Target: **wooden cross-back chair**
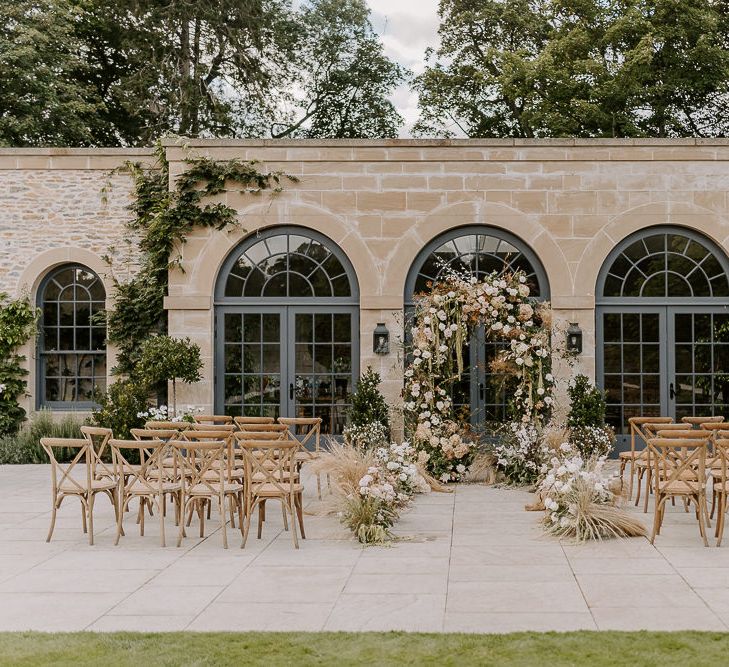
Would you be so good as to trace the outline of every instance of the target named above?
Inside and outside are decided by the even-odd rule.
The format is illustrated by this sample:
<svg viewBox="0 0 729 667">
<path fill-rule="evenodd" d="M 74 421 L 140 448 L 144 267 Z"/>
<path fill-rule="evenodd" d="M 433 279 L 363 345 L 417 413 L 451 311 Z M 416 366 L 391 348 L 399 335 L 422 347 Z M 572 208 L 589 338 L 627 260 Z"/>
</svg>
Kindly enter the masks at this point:
<svg viewBox="0 0 729 667">
<path fill-rule="evenodd" d="M 300 444 L 295 440 L 252 440 L 240 439 L 239 444 L 242 450 L 245 466 L 246 489 L 245 494 L 245 524 L 242 547 L 246 544 L 253 511 L 258 507 L 258 538 L 261 539 L 263 522 L 265 518 L 265 505 L 268 500 L 277 500 L 281 502 L 285 528 L 287 528 L 287 516 L 291 517 L 291 531 L 294 545 L 298 550 L 297 519 L 301 535 L 305 540 L 305 533 L 303 519 L 303 486 L 298 479 L 296 457 Z"/>
<path fill-rule="evenodd" d="M 705 546 L 709 546 L 705 528 L 709 524 L 706 497 L 706 472 L 705 467 L 708 437 L 682 438 L 669 437 L 665 438 L 657 437 L 648 440 L 648 457 L 651 467 L 655 500 L 654 517 L 651 544 L 660 531 L 665 512 L 665 504 L 669 499 L 679 497 L 694 504 L 700 532 Z"/>
<path fill-rule="evenodd" d="M 233 423 L 233 417 L 228 415 L 217 415 L 214 414 L 210 415 L 200 415 L 194 416 L 195 423 L 205 425 L 229 425 Z"/>
<path fill-rule="evenodd" d="M 231 460 L 230 454 L 226 457 L 226 452 L 232 445 L 224 440 L 175 440 L 168 443 L 173 451 L 179 467 L 182 484 L 182 500 L 177 544 L 179 548 L 185 535 L 185 515 L 197 509 L 200 522 L 200 537 L 204 537 L 205 506 L 216 500 L 219 511 L 222 539 L 224 548 L 228 549 L 225 504 L 227 498 L 237 512 L 242 536 L 243 526 L 243 485 L 235 481 L 227 481 L 226 476 L 227 463 Z"/>
<path fill-rule="evenodd" d="M 712 476 L 712 516 L 716 505 L 718 509 L 715 532 L 717 547 L 721 546 L 729 497 L 729 430 L 715 431 L 714 448 L 715 458 L 714 465 L 711 472 Z"/>
<path fill-rule="evenodd" d="M 651 491 L 650 484 L 650 472 L 647 457 L 647 440 L 656 436 L 657 430 L 674 430 L 683 431 L 687 429 L 686 425 L 670 422 L 661 421 L 657 422 L 646 422 L 636 425 L 636 432 L 646 445 L 635 458 L 633 462 L 637 485 L 637 490 L 635 506 L 638 506 L 640 502 L 643 484 L 643 480 L 646 479 L 646 489 L 644 505 L 644 512 L 647 512 L 648 497 Z"/>
<path fill-rule="evenodd" d="M 140 503 L 139 520 L 140 536 L 144 536 L 144 506 L 155 507 L 159 517 L 161 546 L 165 547 L 165 499 L 168 495 L 174 499 L 176 524 L 180 519 L 179 515 L 181 503 L 182 484 L 175 474 L 163 469 L 163 462 L 168 446 L 163 440 L 145 439 L 134 440 L 111 440 L 110 445 L 114 460 L 114 467 L 117 478 L 124 481 L 120 485 L 119 513 L 117 519 L 115 545 L 119 543 L 120 536 L 124 535 L 123 522 L 124 513 L 128 511 L 130 502 L 136 498 Z M 130 452 L 136 455 L 130 461 Z"/>
<path fill-rule="evenodd" d="M 645 424 L 643 427 L 648 438 L 669 438 L 685 440 L 690 440 L 698 438 L 706 438 L 709 445 L 711 441 L 711 435 L 705 431 L 699 431 L 684 423 L 659 424 Z M 646 450 L 646 456 L 636 462 L 638 473 L 638 495 L 636 499 L 636 507 L 639 503 L 643 477 L 646 479 L 644 504 L 643 510 L 644 514 L 648 512 L 649 497 L 654 490 L 654 479 L 652 466 Z M 685 502 L 684 506 L 687 512 L 689 507 Z M 707 448 L 707 457 L 710 452 Z M 672 499 L 672 505 L 676 501 Z"/>
<path fill-rule="evenodd" d="M 89 441 L 94 450 L 95 454 L 96 467 L 95 472 L 95 478 L 106 477 L 114 480 L 113 464 L 108 444 L 113 435 L 112 430 L 108 428 L 88 425 L 82 425 L 80 430 L 84 438 Z"/>
<path fill-rule="evenodd" d="M 76 498 L 81 502 L 83 532 L 88 534 L 89 545 L 94 545 L 93 512 L 96 495 L 100 493 L 109 497 L 115 512 L 115 519 L 118 511 L 117 494 L 118 487 L 117 481 L 104 476 L 97 478 L 97 457 L 93 446 L 88 439 L 56 438 L 41 438 L 40 443 L 50 460 L 51 470 L 52 513 L 50 526 L 46 541 L 50 543 L 55 525 L 57 512 L 65 498 Z M 74 453 L 71 462 L 61 463 L 57 458 L 54 450 L 65 450 Z"/>
<path fill-rule="evenodd" d="M 624 484 L 624 474 L 627 466 L 629 469 L 629 489 L 628 498 L 632 499 L 633 494 L 634 482 L 636 475 L 636 461 L 644 457 L 647 444 L 647 436 L 643 428 L 643 424 L 656 423 L 662 423 L 666 424 L 674 421 L 671 417 L 651 417 L 639 416 L 629 418 L 630 446 L 630 450 L 619 454 L 621 489 Z"/>
<path fill-rule="evenodd" d="M 278 422 L 287 427 L 291 436 L 300 441 L 300 449 L 296 456 L 299 467 L 305 463 L 319 457 L 321 449 L 321 429 L 322 419 L 319 417 L 279 417 Z M 317 471 L 316 475 L 318 500 L 322 500 L 321 485 L 321 475 Z M 330 478 L 327 474 L 327 482 L 330 487 Z"/>
</svg>

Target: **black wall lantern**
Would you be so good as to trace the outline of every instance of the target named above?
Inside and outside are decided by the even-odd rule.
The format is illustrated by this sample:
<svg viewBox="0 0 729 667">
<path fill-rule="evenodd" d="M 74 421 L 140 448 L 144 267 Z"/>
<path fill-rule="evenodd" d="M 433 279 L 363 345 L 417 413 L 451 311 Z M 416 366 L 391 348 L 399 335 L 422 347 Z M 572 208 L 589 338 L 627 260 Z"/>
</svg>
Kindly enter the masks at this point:
<svg viewBox="0 0 729 667">
<path fill-rule="evenodd" d="M 389 332 L 384 323 L 378 323 L 373 334 L 373 353 L 380 355 L 387 355 L 389 352 Z"/>
<path fill-rule="evenodd" d="M 577 323 L 570 323 L 569 327 L 567 330 L 567 351 L 574 354 L 581 354 L 583 347 L 583 333 Z"/>
</svg>

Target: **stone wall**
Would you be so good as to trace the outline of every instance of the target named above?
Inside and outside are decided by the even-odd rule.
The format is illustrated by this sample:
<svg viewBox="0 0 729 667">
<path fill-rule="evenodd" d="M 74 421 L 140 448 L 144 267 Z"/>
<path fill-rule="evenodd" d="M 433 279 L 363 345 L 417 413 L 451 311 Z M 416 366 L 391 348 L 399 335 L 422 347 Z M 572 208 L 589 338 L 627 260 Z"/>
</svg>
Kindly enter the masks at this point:
<svg viewBox="0 0 729 667">
<path fill-rule="evenodd" d="M 371 348 L 372 331 L 378 321 L 386 322 L 395 342 L 402 334 L 403 289 L 408 270 L 420 249 L 439 234 L 457 226 L 479 224 L 507 229 L 532 248 L 545 267 L 558 325 L 578 322 L 586 335 L 578 369 L 594 374 L 594 294 L 599 268 L 616 243 L 638 229 L 659 224 L 681 225 L 698 231 L 729 249 L 729 140 L 487 140 L 277 141 L 192 140 L 183 149 L 171 142 L 167 147 L 173 175 L 185 169 L 184 158 L 190 154 L 222 159 L 258 159 L 266 169 L 280 169 L 300 177 L 300 184 L 284 183 L 285 191 L 277 196 L 229 193 L 222 198 L 240 212 L 241 229 L 223 232 L 198 229 L 182 249 L 185 271 L 172 273 L 168 301 L 171 334 L 197 339 L 205 357 L 204 382 L 181 392 L 180 402 L 213 408 L 213 289 L 218 271 L 228 253 L 251 231 L 281 224 L 303 225 L 326 234 L 345 251 L 357 271 L 361 296 L 361 368 L 371 364 L 385 376 L 387 397 L 396 402 L 401 388 L 402 353 L 394 343 L 389 357 L 374 357 Z M 100 273 L 106 271 L 99 257 L 120 238 L 130 184 L 126 176 L 116 175 L 106 204 L 101 195 L 109 169 L 126 159 L 144 157 L 148 152 L 110 151 L 46 151 L 0 150 L 0 288 L 15 293 L 25 284 L 32 291 L 42 275 L 61 255 L 83 259 Z"/>
<path fill-rule="evenodd" d="M 189 151 L 217 159 L 259 159 L 267 169 L 281 169 L 302 179 L 274 199 L 229 193 L 225 200 L 240 211 L 241 224 L 248 232 L 278 224 L 306 225 L 327 235 L 344 249 L 358 272 L 361 294 L 361 367 L 371 364 L 386 377 L 386 392 L 393 403 L 398 399 L 401 383 L 402 355 L 395 344 L 388 358 L 372 357 L 370 339 L 376 322 L 385 321 L 396 338 L 402 334 L 403 289 L 407 273 L 419 250 L 434 237 L 454 227 L 471 224 L 491 225 L 511 231 L 535 251 L 547 271 L 558 328 L 577 321 L 585 333 L 584 354 L 580 356 L 577 369 L 594 376 L 594 294 L 598 271 L 613 246 L 633 231 L 656 224 L 676 224 L 698 230 L 725 248 L 729 247 L 729 214 L 726 191 L 729 180 L 729 140 L 521 140 L 253 141 L 190 141 Z M 183 249 L 185 272 L 172 275 L 169 303 L 171 332 L 194 336 L 204 349 L 206 381 L 188 393 L 189 402 L 209 404 L 212 396 L 212 291 L 219 265 L 246 233 L 241 230 L 228 234 L 200 230 Z M 182 149 L 169 145 L 168 154 L 176 171 L 184 169 Z"/>
<path fill-rule="evenodd" d="M 126 251 L 124 223 L 129 217 L 131 182 L 129 175 L 111 172 L 128 160 L 147 160 L 152 153 L 147 150 L 121 149 L 0 149 L 0 290 L 13 295 L 30 294 L 34 300 L 42 278 L 54 267 L 64 262 L 79 262 L 94 270 L 104 282 L 109 303 L 112 292 L 111 272 L 103 256 L 114 255 L 114 272 L 123 279 L 134 267 Z M 29 344 L 24 351 L 31 374 L 28 383 L 31 394 L 35 389 L 35 344 Z M 35 407 L 35 397 L 29 396 L 24 407 L 31 409 Z M 114 351 L 109 349 L 108 369 L 113 365 Z"/>
</svg>

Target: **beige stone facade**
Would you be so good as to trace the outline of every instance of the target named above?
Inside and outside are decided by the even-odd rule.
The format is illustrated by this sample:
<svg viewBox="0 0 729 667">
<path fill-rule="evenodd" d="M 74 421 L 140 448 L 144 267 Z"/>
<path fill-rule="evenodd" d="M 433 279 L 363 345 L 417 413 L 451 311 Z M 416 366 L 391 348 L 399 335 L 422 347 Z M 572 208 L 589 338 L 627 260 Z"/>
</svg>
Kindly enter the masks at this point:
<svg viewBox="0 0 729 667">
<path fill-rule="evenodd" d="M 264 169 L 280 169 L 301 179 L 276 196 L 228 193 L 224 200 L 239 211 L 241 228 L 230 232 L 198 229 L 181 250 L 185 270 L 172 273 L 167 301 L 170 334 L 191 337 L 201 345 L 205 359 L 204 382 L 183 391 L 182 402 L 213 408 L 214 348 L 214 286 L 221 265 L 236 245 L 253 232 L 279 225 L 303 226 L 323 233 L 341 248 L 355 267 L 360 293 L 360 368 L 373 365 L 385 377 L 385 393 L 396 403 L 402 383 L 402 351 L 393 343 L 389 356 L 377 357 L 372 352 L 372 332 L 377 322 L 386 322 L 395 343 L 402 335 L 404 285 L 415 256 L 431 239 L 458 226 L 481 225 L 508 230 L 536 254 L 545 270 L 557 323 L 578 322 L 586 337 L 578 368 L 593 376 L 595 369 L 595 291 L 599 270 L 612 249 L 632 232 L 659 224 L 692 229 L 729 250 L 729 140 L 485 140 L 277 141 L 191 140 L 182 148 L 170 142 L 166 147 L 173 174 L 182 172 L 186 155 L 260 160 Z M 84 263 L 104 277 L 108 271 L 101 257 L 121 241 L 130 187 L 128 176 L 115 175 L 106 189 L 109 169 L 127 159 L 145 158 L 146 152 L 105 150 L 30 151 L 0 150 L 0 291 L 35 290 L 45 271 L 64 260 Z"/>
</svg>

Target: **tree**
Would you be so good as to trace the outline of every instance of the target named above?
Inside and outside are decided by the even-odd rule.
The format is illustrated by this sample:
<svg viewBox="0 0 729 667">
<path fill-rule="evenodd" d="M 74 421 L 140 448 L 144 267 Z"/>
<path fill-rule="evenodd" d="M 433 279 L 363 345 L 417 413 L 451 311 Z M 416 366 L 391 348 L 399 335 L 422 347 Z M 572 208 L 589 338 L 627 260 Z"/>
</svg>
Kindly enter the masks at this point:
<svg viewBox="0 0 729 667">
<path fill-rule="evenodd" d="M 396 137 L 403 120 L 388 97 L 406 77 L 405 70 L 385 56 L 382 44 L 369 21 L 370 11 L 363 0 L 311 0 L 301 11 L 301 34 L 296 55 L 298 77 L 290 88 L 300 90 L 301 94 L 292 96 L 293 112 L 287 117 L 276 119 L 271 130 L 272 137 L 289 136 L 339 138 Z"/>
<path fill-rule="evenodd" d="M 729 129 L 725 111 L 729 81 L 728 14 L 726 0 L 441 0 L 440 48 L 427 52 L 427 68 L 415 81 L 421 112 L 415 132 L 477 137 L 604 136 L 723 136 Z"/>
<path fill-rule="evenodd" d="M 389 421 L 389 413 L 387 404 L 379 389 L 382 377 L 369 366 L 366 371 L 360 376 L 352 401 L 350 412 L 350 421 L 352 426 L 364 426 L 374 423 L 380 423 L 385 429 L 385 433 L 389 437 L 390 426 Z"/>
<path fill-rule="evenodd" d="M 193 383 L 201 380 L 200 371 L 202 364 L 199 346 L 191 342 L 189 338 L 178 339 L 165 335 L 148 337 L 141 345 L 140 356 L 132 375 L 132 382 L 137 377 L 142 385 L 153 387 L 172 381 L 173 414 L 177 415 L 176 400 L 176 383 L 178 379 L 185 383 Z"/>
<path fill-rule="evenodd" d="M 17 4 L 3 3 L 0 15 L 0 145 L 118 145 L 147 146 L 165 135 L 240 137 L 285 136 L 377 137 L 396 135 L 402 120 L 387 97 L 406 75 L 401 67 L 387 58 L 370 22 L 365 0 L 308 0 L 295 8 L 290 0 L 41 0 L 21 0 Z"/>
<path fill-rule="evenodd" d="M 81 45 L 75 34 L 75 25 L 79 13 L 68 0 L 17 0 L 0 3 L 0 146 L 88 145 L 93 144 L 97 125 L 96 114 L 104 107 L 94 89 L 86 80 L 86 65 L 81 55 Z"/>
</svg>

